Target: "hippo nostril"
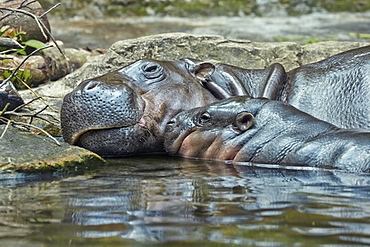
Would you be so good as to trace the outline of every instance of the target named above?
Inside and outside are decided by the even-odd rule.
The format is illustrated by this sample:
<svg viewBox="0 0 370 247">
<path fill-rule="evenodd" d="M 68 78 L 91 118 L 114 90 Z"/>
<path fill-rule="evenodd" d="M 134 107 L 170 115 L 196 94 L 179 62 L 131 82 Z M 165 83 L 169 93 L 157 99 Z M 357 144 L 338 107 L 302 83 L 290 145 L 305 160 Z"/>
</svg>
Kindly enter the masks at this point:
<svg viewBox="0 0 370 247">
<path fill-rule="evenodd" d="M 100 83 L 101 82 L 95 81 L 91 81 L 86 85 L 85 89 L 87 90 L 91 90 L 97 87 Z"/>
</svg>

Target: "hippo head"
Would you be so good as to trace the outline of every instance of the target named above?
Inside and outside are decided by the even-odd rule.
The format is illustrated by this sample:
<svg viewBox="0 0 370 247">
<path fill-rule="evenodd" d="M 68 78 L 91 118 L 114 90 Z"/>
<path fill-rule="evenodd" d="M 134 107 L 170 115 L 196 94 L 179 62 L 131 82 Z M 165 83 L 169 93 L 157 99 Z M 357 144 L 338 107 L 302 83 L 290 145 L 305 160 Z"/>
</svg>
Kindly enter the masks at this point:
<svg viewBox="0 0 370 247">
<path fill-rule="evenodd" d="M 226 100 L 206 106 L 196 108 L 181 112 L 167 123 L 165 135 L 165 147 L 168 153 L 172 155 L 190 158 L 199 158 L 211 160 L 233 160 L 241 148 L 244 139 L 239 138 L 254 125 L 254 116 L 262 102 L 258 100 L 256 103 L 248 105 L 251 98 L 245 96 L 243 97 L 234 97 Z"/>
<path fill-rule="evenodd" d="M 323 148 L 325 142 L 317 141 L 312 145 L 308 145 L 322 135 L 324 140 L 330 140 L 324 133 L 332 133 L 339 129 L 335 126 L 303 112 L 284 102 L 276 101 L 263 98 L 251 98 L 247 96 L 236 96 L 219 102 L 181 112 L 168 122 L 165 132 L 165 148 L 170 155 L 192 158 L 211 160 L 221 160 L 231 162 L 252 162 L 270 164 L 316 164 L 313 158 L 313 154 L 320 152 L 322 156 L 329 149 Z M 300 156 L 295 152 L 301 148 Z M 335 151 L 332 160 L 336 160 Z M 343 143 L 348 143 L 348 140 Z"/>
<path fill-rule="evenodd" d="M 148 60 L 140 60 L 116 71 L 83 82 L 64 98 L 61 113 L 63 136 L 66 142 L 83 147 L 104 156 L 123 156 L 164 151 L 163 138 L 164 130 L 167 123 L 171 118 L 181 111 L 205 105 L 213 102 L 217 99 L 197 82 L 197 77 L 204 77 L 213 72 L 214 66 L 210 63 L 203 62 L 197 63 L 185 59 L 178 61 L 168 60 L 164 61 Z"/>
</svg>

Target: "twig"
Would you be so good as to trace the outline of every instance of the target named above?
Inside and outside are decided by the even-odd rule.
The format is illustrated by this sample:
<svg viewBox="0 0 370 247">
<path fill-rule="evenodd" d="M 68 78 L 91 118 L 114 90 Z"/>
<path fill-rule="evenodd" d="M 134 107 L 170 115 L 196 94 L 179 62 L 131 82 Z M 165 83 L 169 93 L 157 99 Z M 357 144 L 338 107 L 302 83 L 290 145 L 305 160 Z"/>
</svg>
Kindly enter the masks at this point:
<svg viewBox="0 0 370 247">
<path fill-rule="evenodd" d="M 48 122 L 48 123 L 52 123 L 50 121 L 45 118 L 40 117 L 37 115 L 41 113 L 49 107 L 47 106 L 45 106 L 45 107 L 38 111 L 39 112 L 34 113 L 34 115 L 29 117 L 31 118 L 30 119 L 29 124 L 32 124 L 32 122 L 34 118 L 38 118 Z"/>
<path fill-rule="evenodd" d="M 10 125 L 10 121 L 8 121 L 0 137 L 1 140 L 4 136 Z"/>
<path fill-rule="evenodd" d="M 10 111 L 6 111 L 2 114 L 0 114 L 0 116 L 5 115 L 10 115 L 22 117 L 29 117 L 30 119 L 29 125 L 30 124 L 32 124 L 33 118 L 41 119 L 42 120 L 51 124 L 56 124 L 59 122 L 57 121 L 53 121 L 48 119 L 44 117 L 39 116 L 37 115 L 41 113 L 48 108 L 48 106 L 46 106 L 39 111 L 35 113 L 30 113 L 18 112 L 15 110 Z"/>
<path fill-rule="evenodd" d="M 3 138 L 10 125 L 21 126 L 28 128 L 32 128 L 36 129 L 40 131 L 48 137 L 52 139 L 57 145 L 61 145 L 54 137 L 47 132 L 41 128 L 32 124 L 33 119 L 36 118 L 40 119 L 49 123 L 53 123 L 49 119 L 39 116 L 39 114 L 49 107 L 56 112 L 60 112 L 48 104 L 33 90 L 20 78 L 17 75 L 17 71 L 19 71 L 21 67 L 31 56 L 40 51 L 47 48 L 53 47 L 52 44 L 44 47 L 37 49 L 32 52 L 17 66 L 9 77 L 5 79 L 0 83 L 0 88 L 11 80 L 14 76 L 37 97 L 28 102 L 18 107 L 11 111 L 6 111 L 10 104 L 8 103 L 0 112 L 0 121 L 6 123 L 6 126 L 0 137 L 0 139 Z M 50 37 L 61 54 L 65 57 L 65 55 L 60 48 L 51 34 L 42 21 L 41 18 L 52 10 L 59 6 L 60 3 L 56 5 L 47 11 L 39 17 L 27 11 L 20 9 L 24 7 L 30 8 L 27 6 L 37 1 L 26 2 L 28 0 L 24 0 L 16 9 L 7 7 L 0 7 L 1 14 L 3 9 L 9 11 L 5 16 L 0 17 L 0 21 L 11 14 L 15 14 L 17 17 L 17 13 L 21 13 L 32 17 L 36 22 L 40 30 L 45 38 Z M 34 101 L 40 99 L 46 106 L 40 110 L 35 113 L 22 113 L 16 112 L 26 105 L 30 104 Z M 30 117 L 30 123 L 18 122 L 4 117 L 4 115 L 8 116 L 10 115 L 24 117 Z M 47 34 L 46 36 L 45 31 Z"/>
<path fill-rule="evenodd" d="M 0 117 L 1 116 L 5 113 L 7 109 L 10 105 L 10 103 L 7 103 L 0 113 Z"/>
<path fill-rule="evenodd" d="M 27 102 L 17 107 L 13 110 L 15 112 L 27 105 L 28 105 L 37 100 L 42 97 L 36 97 L 38 98 L 34 98 Z"/>
<path fill-rule="evenodd" d="M 0 113 L 0 121 L 6 123 L 7 125 L 3 131 L 0 137 L 0 140 L 4 136 L 10 124 L 23 126 L 36 129 L 40 131 L 48 137 L 52 139 L 56 144 L 60 146 L 60 143 L 51 135 L 46 131 L 39 127 L 34 125 L 32 125 L 32 122 L 33 118 L 37 118 L 47 122 L 53 124 L 52 121 L 40 116 L 37 115 L 41 113 L 49 107 L 47 106 L 46 106 L 42 109 L 38 111 L 35 113 L 28 113 L 16 112 L 16 111 L 25 106 L 31 103 L 36 100 L 38 99 L 36 98 L 35 98 L 11 111 L 6 111 L 6 110 L 10 104 L 8 103 Z M 4 115 L 10 116 L 9 115 L 24 117 L 28 117 L 30 118 L 30 122 L 29 123 L 19 122 L 4 117 Z"/>
<path fill-rule="evenodd" d="M 38 17 L 41 18 L 47 14 L 51 11 L 60 6 L 61 4 L 62 3 L 58 3 L 52 7 L 48 10 L 43 13 L 43 14 Z"/>
<path fill-rule="evenodd" d="M 11 115 L 23 117 L 37 118 L 52 124 L 58 123 L 60 121 L 54 120 L 54 121 L 47 119 L 43 117 L 37 116 L 49 107 L 50 108 L 51 106 L 47 104 L 46 105 L 46 106 L 37 112 L 32 114 L 30 113 L 18 112 L 20 109 L 32 103 L 37 100 L 41 99 L 41 97 L 38 97 L 33 99 L 17 107 L 11 111 L 6 111 L 6 107 L 1 113 L 0 111 L 0 116 L 5 115 Z M 10 103 L 6 104 L 9 105 L 9 104 Z M 31 122 L 30 123 L 31 125 Z"/>
</svg>

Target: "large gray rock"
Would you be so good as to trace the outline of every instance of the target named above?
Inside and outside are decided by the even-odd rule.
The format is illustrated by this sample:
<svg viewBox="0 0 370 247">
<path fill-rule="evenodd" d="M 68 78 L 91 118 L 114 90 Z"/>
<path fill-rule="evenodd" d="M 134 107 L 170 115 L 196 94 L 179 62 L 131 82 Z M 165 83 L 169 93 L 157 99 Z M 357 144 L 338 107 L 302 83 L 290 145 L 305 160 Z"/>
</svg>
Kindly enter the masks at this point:
<svg viewBox="0 0 370 247">
<path fill-rule="evenodd" d="M 139 59 L 149 58 L 154 59 L 170 59 L 193 58 L 203 60 L 212 60 L 246 68 L 256 69 L 265 68 L 274 63 L 281 63 L 287 71 L 304 64 L 315 62 L 341 52 L 362 46 L 370 45 L 370 43 L 352 42 L 338 42 L 334 41 L 324 42 L 306 45 L 302 45 L 292 42 L 253 42 L 246 40 L 236 40 L 226 39 L 222 36 L 210 35 L 197 35 L 181 33 L 170 33 L 143 37 L 140 38 L 118 41 L 111 46 L 106 54 L 92 58 L 77 71 L 67 76 L 57 83 L 62 83 L 67 87 L 73 88 L 85 79 L 95 77 L 129 64 Z"/>
</svg>

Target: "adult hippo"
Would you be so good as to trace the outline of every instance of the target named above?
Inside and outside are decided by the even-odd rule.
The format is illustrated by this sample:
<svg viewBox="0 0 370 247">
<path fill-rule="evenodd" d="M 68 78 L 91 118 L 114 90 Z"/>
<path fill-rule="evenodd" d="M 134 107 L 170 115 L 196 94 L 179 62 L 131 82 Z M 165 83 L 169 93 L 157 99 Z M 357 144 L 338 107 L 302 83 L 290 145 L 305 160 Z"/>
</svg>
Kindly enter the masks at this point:
<svg viewBox="0 0 370 247">
<path fill-rule="evenodd" d="M 233 162 L 249 162 L 269 164 L 300 165 L 319 167 L 332 167 L 352 171 L 370 171 L 370 132 L 346 129 L 342 129 L 298 110 L 287 103 L 261 98 L 252 98 L 244 96 L 230 98 L 210 105 L 181 112 L 168 123 L 165 134 L 165 146 L 169 154 L 185 157 L 213 160 L 229 160 Z"/>
<path fill-rule="evenodd" d="M 160 61 L 152 60 L 140 60 L 126 67 L 82 83 L 72 92 L 65 97 L 62 107 L 61 117 L 64 141 L 84 147 L 104 156 L 122 156 L 143 153 L 164 151 L 163 144 L 164 127 L 169 120 L 180 111 L 208 104 L 231 96 L 244 95 L 255 97 L 265 97 L 290 103 L 299 109 L 343 128 L 370 128 L 370 86 L 369 82 L 370 74 L 370 46 L 335 55 L 318 63 L 303 66 L 287 73 L 280 64 L 274 64 L 267 68 L 258 70 L 244 69 L 228 65 L 205 62 L 188 59 Z"/>
<path fill-rule="evenodd" d="M 216 101 L 216 98 L 196 81 L 195 76 L 203 71 L 208 69 L 207 66 L 191 67 L 184 61 L 167 61 L 139 60 L 133 64 L 111 73 L 83 82 L 69 94 L 65 96 L 61 112 L 61 119 L 64 140 L 70 143 L 84 147 L 104 156 L 123 156 L 143 153 L 164 152 L 163 141 L 163 135 L 166 124 L 174 116 L 181 111 L 205 105 Z"/>
</svg>

